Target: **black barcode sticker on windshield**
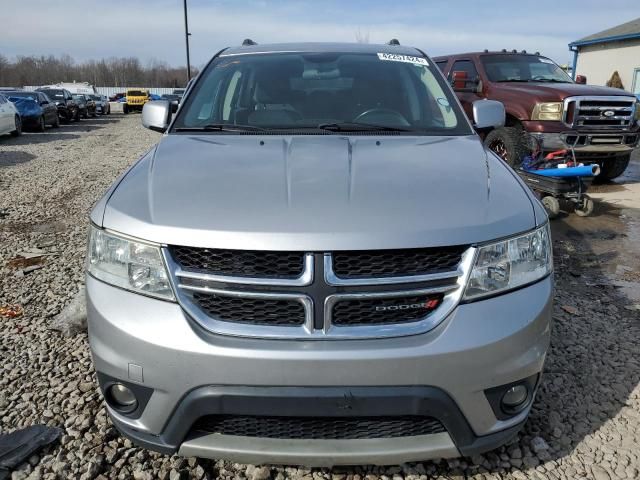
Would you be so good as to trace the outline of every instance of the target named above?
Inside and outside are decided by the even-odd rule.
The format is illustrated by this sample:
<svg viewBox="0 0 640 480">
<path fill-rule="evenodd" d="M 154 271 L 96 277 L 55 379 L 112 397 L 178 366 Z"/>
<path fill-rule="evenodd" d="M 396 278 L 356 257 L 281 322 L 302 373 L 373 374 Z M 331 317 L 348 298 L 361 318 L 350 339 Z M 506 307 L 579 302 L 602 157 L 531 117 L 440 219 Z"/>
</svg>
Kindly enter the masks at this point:
<svg viewBox="0 0 640 480">
<path fill-rule="evenodd" d="M 398 54 L 384 53 L 377 53 L 380 60 L 402 62 L 415 64 L 420 65 L 428 66 L 428 61 L 424 58 L 412 56 Z"/>
</svg>

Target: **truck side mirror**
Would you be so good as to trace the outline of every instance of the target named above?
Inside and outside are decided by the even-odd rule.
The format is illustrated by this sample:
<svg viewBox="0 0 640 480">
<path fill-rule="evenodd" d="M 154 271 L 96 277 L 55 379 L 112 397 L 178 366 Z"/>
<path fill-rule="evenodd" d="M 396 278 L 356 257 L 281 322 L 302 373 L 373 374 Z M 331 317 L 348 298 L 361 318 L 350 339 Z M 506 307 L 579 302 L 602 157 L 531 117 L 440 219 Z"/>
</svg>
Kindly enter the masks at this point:
<svg viewBox="0 0 640 480">
<path fill-rule="evenodd" d="M 575 79 L 575 82 L 578 84 L 587 84 L 587 77 L 583 75 L 577 75 Z"/>
<path fill-rule="evenodd" d="M 166 100 L 159 100 L 157 101 L 151 101 L 144 104 L 142 112 L 142 125 L 148 129 L 162 133 L 165 132 L 169 124 L 171 116 L 171 109 L 170 102 Z"/>
<path fill-rule="evenodd" d="M 467 72 L 463 71 L 454 71 L 452 74 L 452 85 L 454 90 L 461 90 L 466 88 L 467 80 Z"/>
<path fill-rule="evenodd" d="M 500 102 L 492 100 L 479 100 L 474 102 L 473 103 L 473 113 L 474 127 L 477 129 L 504 127 L 506 115 L 504 105 Z"/>
</svg>

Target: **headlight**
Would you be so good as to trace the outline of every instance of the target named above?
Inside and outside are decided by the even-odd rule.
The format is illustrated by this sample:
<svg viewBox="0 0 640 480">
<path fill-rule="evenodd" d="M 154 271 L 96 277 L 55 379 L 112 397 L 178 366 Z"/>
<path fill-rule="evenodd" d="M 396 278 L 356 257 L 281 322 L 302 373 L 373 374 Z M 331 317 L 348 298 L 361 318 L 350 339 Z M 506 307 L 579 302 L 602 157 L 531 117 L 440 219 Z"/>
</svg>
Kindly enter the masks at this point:
<svg viewBox="0 0 640 480">
<path fill-rule="evenodd" d="M 636 102 L 635 107 L 635 118 L 640 124 L 640 100 Z"/>
<path fill-rule="evenodd" d="M 112 234 L 92 226 L 90 233 L 87 262 L 87 269 L 89 273 L 98 279 L 115 286 L 131 291 L 169 300 L 175 300 L 159 247 Z"/>
<path fill-rule="evenodd" d="M 553 260 L 552 256 L 549 225 L 547 224 L 534 231 L 523 235 L 480 247 L 478 249 L 475 263 L 469 278 L 464 298 L 466 300 L 473 299 L 506 291 L 537 281 L 551 273 Z"/>
<path fill-rule="evenodd" d="M 533 110 L 531 120 L 543 120 L 560 121 L 562 118 L 563 106 L 562 102 L 549 102 L 545 103 L 537 103 Z"/>
</svg>

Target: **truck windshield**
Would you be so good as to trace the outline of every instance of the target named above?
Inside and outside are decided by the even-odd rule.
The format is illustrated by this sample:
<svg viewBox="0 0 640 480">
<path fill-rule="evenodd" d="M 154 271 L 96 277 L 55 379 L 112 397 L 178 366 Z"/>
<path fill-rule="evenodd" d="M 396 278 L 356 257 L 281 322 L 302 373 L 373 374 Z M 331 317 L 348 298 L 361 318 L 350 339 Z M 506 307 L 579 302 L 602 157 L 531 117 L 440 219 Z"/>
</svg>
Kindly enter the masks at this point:
<svg viewBox="0 0 640 480">
<path fill-rule="evenodd" d="M 128 97 L 129 96 L 146 96 L 147 94 L 146 92 L 142 91 L 135 90 L 131 90 L 127 92 Z"/>
<path fill-rule="evenodd" d="M 448 86 L 431 61 L 423 57 L 378 53 L 283 53 L 228 55 L 215 59 L 201 75 L 178 114 L 172 130 L 245 130 L 255 132 L 278 130 L 293 130 L 302 134 L 324 133 L 328 130 L 344 131 L 375 130 L 409 134 L 432 135 L 467 135 L 472 133 L 470 126 Z"/>
<path fill-rule="evenodd" d="M 573 80 L 556 64 L 548 58 L 536 55 L 524 54 L 501 54 L 497 55 L 485 55 L 481 56 L 481 60 L 489 80 L 493 82 L 539 82 L 562 83 L 573 83 Z"/>
</svg>

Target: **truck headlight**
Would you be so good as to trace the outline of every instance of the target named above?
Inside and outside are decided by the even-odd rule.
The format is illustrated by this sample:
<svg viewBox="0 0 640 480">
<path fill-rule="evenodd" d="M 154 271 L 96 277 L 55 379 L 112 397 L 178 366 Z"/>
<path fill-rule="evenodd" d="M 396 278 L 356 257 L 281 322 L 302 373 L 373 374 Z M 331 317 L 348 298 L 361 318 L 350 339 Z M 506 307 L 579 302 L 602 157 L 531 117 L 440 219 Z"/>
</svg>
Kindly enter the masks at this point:
<svg viewBox="0 0 640 480">
<path fill-rule="evenodd" d="M 529 233 L 479 247 L 474 266 L 470 275 L 464 297 L 465 301 L 508 291 L 538 281 L 551 273 L 553 268 L 550 232 L 548 223 L 543 226 Z"/>
<path fill-rule="evenodd" d="M 87 265 L 88 272 L 96 278 L 110 284 L 130 291 L 168 300 L 175 300 L 166 269 L 158 246 L 120 236 L 98 228 L 92 225 L 89 238 Z"/>
<path fill-rule="evenodd" d="M 531 120 L 543 120 L 558 121 L 562 120 L 563 106 L 562 102 L 547 102 L 543 103 L 537 103 L 533 110 Z"/>
</svg>

